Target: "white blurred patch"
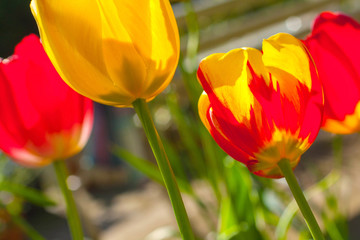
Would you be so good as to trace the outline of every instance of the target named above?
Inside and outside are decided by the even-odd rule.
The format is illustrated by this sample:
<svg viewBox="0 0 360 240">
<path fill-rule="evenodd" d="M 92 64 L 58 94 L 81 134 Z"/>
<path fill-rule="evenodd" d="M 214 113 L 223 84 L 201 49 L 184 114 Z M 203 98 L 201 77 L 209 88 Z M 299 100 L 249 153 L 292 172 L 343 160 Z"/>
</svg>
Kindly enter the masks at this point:
<svg viewBox="0 0 360 240">
<path fill-rule="evenodd" d="M 170 126 L 171 120 L 171 116 L 170 112 L 167 108 L 163 107 L 161 107 L 157 109 L 155 113 L 154 118 L 156 124 L 160 129 L 165 130 Z"/>
<path fill-rule="evenodd" d="M 68 186 L 68 187 L 71 191 L 75 191 L 79 189 L 81 187 L 82 183 L 80 177 L 74 175 L 70 175 L 70 177 L 69 175 L 66 181 Z"/>
<path fill-rule="evenodd" d="M 141 128 L 139 127 L 143 127 L 142 126 L 141 122 L 137 114 L 134 114 L 133 119 L 134 124 L 135 126 Z"/>
<path fill-rule="evenodd" d="M 15 199 L 13 194 L 9 192 L 3 191 L 1 191 L 0 194 L 0 198 L 1 202 L 5 205 L 9 204 L 15 200 L 13 199 Z"/>
<path fill-rule="evenodd" d="M 285 25 L 287 29 L 291 32 L 295 32 L 299 31 L 302 26 L 302 21 L 300 17 L 294 16 L 292 16 L 288 18 L 285 21 Z"/>
<path fill-rule="evenodd" d="M 177 235 L 177 233 L 174 229 L 173 227 L 169 226 L 166 226 L 156 229 L 148 235 L 145 239 L 146 240 L 161 240 L 174 239 L 173 237 Z"/>
</svg>

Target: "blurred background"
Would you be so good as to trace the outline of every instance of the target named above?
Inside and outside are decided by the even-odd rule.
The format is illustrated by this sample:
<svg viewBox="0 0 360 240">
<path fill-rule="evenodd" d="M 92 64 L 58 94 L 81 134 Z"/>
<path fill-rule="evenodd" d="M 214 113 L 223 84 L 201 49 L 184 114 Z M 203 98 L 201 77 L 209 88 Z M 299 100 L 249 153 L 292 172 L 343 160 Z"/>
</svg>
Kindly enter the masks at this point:
<svg viewBox="0 0 360 240">
<path fill-rule="evenodd" d="M 288 194 L 286 204 L 276 194 L 287 194 L 287 188 L 283 180 L 260 179 L 250 175 L 241 165 L 233 167 L 233 163 L 217 146 L 199 123 L 196 106 L 201 90 L 194 74 L 200 59 L 213 53 L 224 52 L 241 47 L 261 48 L 261 40 L 279 32 L 287 32 L 301 38 L 308 34 L 314 17 L 324 10 L 342 11 L 359 20 L 360 16 L 360 2 L 354 0 L 194 0 L 190 1 L 177 1 L 172 3 L 181 36 L 181 57 L 178 69 L 170 86 L 150 104 L 156 125 L 164 141 L 181 189 L 184 193 L 184 200 L 193 226 L 200 239 L 275 239 L 278 224 L 284 211 L 290 212 L 292 225 L 284 239 L 306 239 L 305 224 L 294 217 L 287 206 L 291 199 Z M 121 109 L 95 104 L 95 123 L 90 142 L 82 153 L 67 162 L 71 173 L 68 183 L 76 199 L 88 239 L 111 240 L 153 240 L 178 239 L 176 222 L 165 190 L 162 185 L 148 179 L 158 177 L 155 164 L 142 171 L 137 170 L 137 163 L 143 159 L 153 164 L 154 159 L 138 119 L 132 109 Z M 357 134 L 341 138 L 321 131 L 315 143 L 303 157 L 295 172 L 303 188 L 308 190 L 319 216 L 326 215 L 322 207 L 326 205 L 331 217 L 322 217 L 322 225 L 329 229 L 327 239 L 360 239 L 360 184 L 359 169 L 360 139 Z M 37 189 L 56 202 L 57 206 L 49 206 L 45 203 L 34 202 L 22 194 L 18 195 L 11 191 L 4 191 L 0 187 L 0 240 L 27 239 L 4 209 L 9 207 L 22 216 L 48 240 L 66 240 L 70 238 L 65 218 L 64 204 L 56 183 L 55 175 L 51 166 L 40 169 L 25 169 L 1 155 L 0 164 L 0 179 Z M 5 58 L 11 55 L 16 44 L 29 33 L 39 33 L 29 7 L 29 1 L 19 0 L 0 0 L 0 57 Z M 227 185 L 228 196 L 232 191 L 248 191 L 235 201 L 243 201 L 236 230 L 251 235 L 225 235 L 230 230 L 218 218 L 219 212 L 225 211 L 222 186 L 218 186 L 219 182 Z M 340 176 L 334 175 L 326 178 L 336 164 L 336 154 L 342 152 L 344 157 L 340 169 Z M 331 233 L 331 224 L 338 222 L 349 227 Z M 243 216 L 248 203 L 253 206 L 252 219 Z M 225 238 L 215 237 L 215 231 L 223 231 Z M 330 189 L 336 190 L 336 197 L 330 193 L 318 195 Z M 241 178 L 241 183 L 231 180 L 229 176 Z M 315 184 L 325 178 L 323 185 Z M 257 205 L 263 209 L 258 212 Z"/>
</svg>

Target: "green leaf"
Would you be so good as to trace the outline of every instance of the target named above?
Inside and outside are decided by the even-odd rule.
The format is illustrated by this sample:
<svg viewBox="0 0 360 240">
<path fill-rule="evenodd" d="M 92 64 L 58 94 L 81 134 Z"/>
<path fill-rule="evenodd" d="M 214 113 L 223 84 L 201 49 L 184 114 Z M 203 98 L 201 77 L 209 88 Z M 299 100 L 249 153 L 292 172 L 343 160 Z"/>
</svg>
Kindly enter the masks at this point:
<svg viewBox="0 0 360 240">
<path fill-rule="evenodd" d="M 252 181 L 249 172 L 246 167 L 235 161 L 231 157 L 226 157 L 224 161 L 225 170 L 226 184 L 228 195 L 223 197 L 221 202 L 220 219 L 218 239 L 224 240 L 247 239 L 264 239 L 256 224 L 256 208 L 261 207 L 257 201 L 252 196 Z"/>
<path fill-rule="evenodd" d="M 194 192 L 192 187 L 186 175 L 185 165 L 176 150 L 170 143 L 166 142 L 164 142 L 164 146 L 166 153 L 167 153 L 170 164 L 171 165 L 178 183 L 181 190 L 182 191 L 192 195 Z"/>
<path fill-rule="evenodd" d="M 344 238 L 341 233 L 338 227 L 337 226 L 337 222 L 332 219 L 329 218 L 326 214 L 322 214 L 322 218 L 324 222 L 325 228 L 327 232 L 331 239 L 342 240 L 348 239 L 349 238 Z"/>
<path fill-rule="evenodd" d="M 162 185 L 164 185 L 163 179 L 161 174 L 157 165 L 145 159 L 138 157 L 126 150 L 122 148 L 117 146 L 113 146 L 113 153 L 117 156 L 123 159 L 133 167 L 142 173 L 150 179 Z M 187 182 L 181 179 L 177 178 L 176 180 L 181 191 L 187 193 L 192 194 L 192 190 L 189 187 Z"/>
<path fill-rule="evenodd" d="M 153 163 L 149 161 L 134 155 L 128 151 L 120 147 L 114 145 L 113 149 L 113 153 L 120 158 L 123 159 L 133 167 L 139 171 L 152 180 L 161 184 L 163 184 L 163 182 L 161 174 L 157 166 Z"/>
<path fill-rule="evenodd" d="M 181 142 L 185 149 L 188 155 L 188 157 L 191 161 L 188 162 L 190 166 L 190 170 L 195 170 L 195 177 L 201 177 L 206 176 L 206 167 L 202 153 L 199 149 L 199 145 L 196 141 L 198 137 L 198 128 L 188 115 L 180 108 L 179 103 L 177 97 L 174 93 L 170 93 L 167 97 L 167 106 L 168 106 L 174 121 L 179 131 L 178 131 Z"/>
<path fill-rule="evenodd" d="M 32 188 L 15 183 L 2 179 L 0 182 L 0 191 L 4 191 L 8 192 L 12 194 L 36 205 L 44 207 L 45 206 L 52 206 L 56 205 L 56 203 L 50 199 L 40 191 L 37 190 Z"/>
<path fill-rule="evenodd" d="M 222 201 L 221 201 L 219 225 L 219 232 L 218 239 L 220 240 L 224 239 L 224 240 L 229 238 L 229 237 L 235 235 L 233 234 L 238 233 L 237 220 L 236 221 L 235 211 L 234 211 L 232 206 L 231 199 L 228 197 L 223 197 Z"/>
</svg>

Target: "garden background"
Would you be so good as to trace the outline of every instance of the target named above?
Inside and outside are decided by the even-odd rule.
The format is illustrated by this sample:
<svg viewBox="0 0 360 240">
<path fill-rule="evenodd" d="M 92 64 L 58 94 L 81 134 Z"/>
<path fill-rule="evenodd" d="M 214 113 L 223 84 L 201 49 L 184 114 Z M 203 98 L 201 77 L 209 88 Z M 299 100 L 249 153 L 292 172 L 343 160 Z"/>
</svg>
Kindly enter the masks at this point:
<svg viewBox="0 0 360 240">
<path fill-rule="evenodd" d="M 250 1 L 228 0 L 195 0 L 191 2 L 173 2 L 173 8 L 180 32 L 182 57 L 178 69 L 170 86 L 154 100 L 150 103 L 155 122 L 165 143 L 170 159 L 176 159 L 172 163 L 176 175 L 181 179 L 191 179 L 191 188 L 196 194 L 184 194 L 184 199 L 194 231 L 205 239 L 213 239 L 213 230 L 218 221 L 216 214 L 217 196 L 215 183 L 204 176 L 210 173 L 203 168 L 211 168 L 206 161 L 197 163 L 195 159 L 205 158 L 201 150 L 202 144 L 211 145 L 215 150 L 215 155 L 221 163 L 224 158 L 224 166 L 233 164 L 226 156 L 212 141 L 204 143 L 194 130 L 198 117 L 194 107 L 201 92 L 194 74 L 201 58 L 217 52 L 226 52 L 234 48 L 247 47 L 261 48 L 261 40 L 279 32 L 287 32 L 301 38 L 308 34 L 314 17 L 324 10 L 342 11 L 360 20 L 360 2 L 355 0 L 254 0 Z M 116 108 L 95 103 L 95 123 L 91 138 L 83 152 L 67 162 L 71 175 L 68 182 L 73 191 L 80 213 L 86 234 L 90 239 L 111 240 L 123 239 L 132 240 L 147 240 L 176 239 L 177 225 L 166 192 L 162 185 L 150 180 L 127 162 L 135 163 L 134 156 L 151 161 L 154 159 L 138 119 L 132 109 Z M 313 146 L 304 154 L 295 172 L 303 188 L 311 194 L 310 202 L 318 215 L 326 214 L 322 211 L 340 212 L 346 219 L 349 229 L 349 239 L 360 239 L 360 175 L 360 138 L 358 134 L 340 137 L 321 131 Z M 59 204 L 44 208 L 17 198 L 5 191 L 0 191 L 0 200 L 4 204 L 19 208 L 27 221 L 47 239 L 52 240 L 70 239 L 69 231 L 64 217 L 65 207 L 57 187 L 55 175 L 51 167 L 39 169 L 26 169 L 8 160 L 1 154 L 0 170 L 3 177 L 14 182 L 39 189 Z M 22 38 L 30 33 L 38 34 L 36 24 L 31 14 L 28 1 L 20 0 L 0 0 L 0 56 L 5 58 L 11 55 L 15 46 Z M 238 173 L 243 173 L 251 183 L 245 186 L 262 185 L 270 188 L 266 189 L 258 186 L 247 191 L 253 198 L 264 197 L 263 202 L 276 216 L 255 212 L 256 221 L 272 239 L 276 230 L 275 226 L 265 227 L 267 220 L 277 222 L 286 207 L 278 198 L 275 193 L 280 192 L 286 193 L 287 187 L 284 180 L 259 180 L 241 169 Z M 0 239 L 8 240 L 25 239 L 5 213 L 0 212 Z M 295 218 L 294 225 L 289 231 L 286 239 L 298 239 L 305 225 Z M 336 164 L 337 153 L 342 150 L 343 154 L 339 175 L 331 175 L 322 185 L 317 183 L 330 173 Z M 336 199 L 323 197 L 326 191 L 336 193 Z M 329 216 L 328 223 L 323 219 L 322 223 L 331 226 L 333 216 Z M 261 189 L 261 194 L 252 192 Z M 249 202 L 260 202 L 251 198 Z"/>
</svg>

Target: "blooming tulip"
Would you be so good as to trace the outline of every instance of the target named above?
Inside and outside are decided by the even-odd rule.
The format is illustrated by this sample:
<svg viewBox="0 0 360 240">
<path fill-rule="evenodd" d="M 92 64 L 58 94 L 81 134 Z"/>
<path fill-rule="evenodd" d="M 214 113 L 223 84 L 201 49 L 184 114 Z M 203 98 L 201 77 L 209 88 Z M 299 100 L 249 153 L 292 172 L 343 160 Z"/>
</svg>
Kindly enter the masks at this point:
<svg viewBox="0 0 360 240">
<path fill-rule="evenodd" d="M 301 41 L 288 34 L 281 33 L 273 36 L 263 41 L 262 51 L 251 48 L 234 49 L 226 54 L 222 53 L 212 54 L 201 61 L 197 74 L 199 80 L 205 90 L 199 100 L 199 112 L 201 120 L 219 145 L 233 158 L 243 163 L 256 175 L 273 178 L 283 177 L 277 163 L 284 158 L 288 159 L 293 170 L 298 163 L 302 154 L 308 149 L 315 139 L 319 131 L 322 119 L 323 97 L 320 83 L 312 60 Z"/>
<path fill-rule="evenodd" d="M 59 73 L 66 83 L 79 93 L 101 103 L 121 107 L 129 107 L 137 98 L 151 100 L 166 88 L 172 78 L 178 62 L 179 54 L 179 37 L 175 18 L 168 0 L 147 0 L 129 1 L 125 0 L 113 1 L 100 1 L 88 0 L 72 1 L 68 0 L 60 1 L 32 0 L 31 5 L 32 12 L 37 22 L 45 50 Z"/>
<path fill-rule="evenodd" d="M 89 137 L 93 122 L 93 106 L 92 101 L 76 93 L 63 82 L 48 58 L 37 36 L 29 35 L 16 46 L 14 55 L 9 58 L 0 60 L 0 94 L 1 98 L 0 105 L 0 148 L 17 162 L 27 166 L 43 166 L 53 161 L 67 158 L 79 152 L 85 145 Z"/>
<path fill-rule="evenodd" d="M 340 134 L 348 134 L 360 131 L 360 62 L 359 58 L 360 54 L 360 49 L 358 45 L 360 42 L 360 24 L 348 16 L 342 14 L 329 12 L 322 12 L 316 19 L 313 26 L 312 32 L 304 42 L 313 58 L 318 70 L 319 77 L 323 84 L 325 101 L 322 128 L 327 131 Z"/>
</svg>

